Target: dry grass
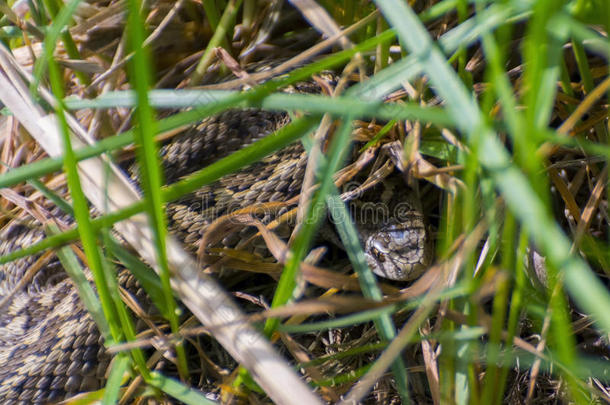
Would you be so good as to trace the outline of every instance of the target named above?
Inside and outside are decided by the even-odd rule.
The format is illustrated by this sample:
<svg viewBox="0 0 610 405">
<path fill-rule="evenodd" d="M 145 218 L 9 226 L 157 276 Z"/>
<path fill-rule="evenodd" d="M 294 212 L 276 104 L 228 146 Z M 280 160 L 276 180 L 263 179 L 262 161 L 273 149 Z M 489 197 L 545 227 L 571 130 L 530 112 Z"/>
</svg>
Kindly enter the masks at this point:
<svg viewBox="0 0 610 405">
<path fill-rule="evenodd" d="M 415 5 L 431 37 L 438 40 L 456 75 L 474 97 L 483 124 L 510 155 L 509 163 L 496 167 L 485 137 L 477 129 L 465 130 L 431 68 L 423 62 L 408 76 L 409 64 L 385 77 L 392 67 L 405 59 L 395 38 L 338 62 L 332 69 L 343 79 L 329 87 L 360 86 L 365 97 L 399 104 L 413 101 L 423 106 L 443 106 L 453 122 L 445 126 L 422 119 L 353 121 L 353 138 L 361 145 L 372 140 L 386 145 L 387 152 L 411 181 L 419 185 L 437 249 L 435 263 L 423 278 L 412 284 L 382 282 L 361 294 L 361 285 L 353 276 L 345 251 L 332 248 L 323 257 L 313 250 L 299 266 L 302 273 L 293 283 L 302 289 L 298 300 L 284 305 L 277 290 L 291 297 L 295 290 L 278 285 L 281 271 L 289 267 L 286 242 L 259 228 L 276 260 L 266 261 L 237 252 L 228 263 L 234 270 L 213 275 L 254 323 L 277 326 L 268 319 L 283 320 L 270 339 L 289 365 L 295 365 L 323 401 L 340 402 L 343 397 L 367 403 L 398 403 L 408 397 L 413 403 L 582 403 L 610 401 L 609 332 L 607 320 L 608 228 L 608 20 L 582 10 L 579 19 L 565 11 L 553 16 L 571 28 L 571 37 L 535 28 L 556 26 L 538 9 L 518 10 L 489 5 L 486 19 L 464 23 L 475 9 L 465 5 L 442 10 L 443 2 L 424 0 Z M 245 0 L 230 19 L 232 1 L 216 14 L 195 0 L 150 2 L 145 10 L 151 88 L 218 90 L 219 76 L 229 80 L 222 89 L 245 89 L 374 38 L 389 25 L 371 3 L 339 5 L 325 1 L 326 14 L 312 2 L 294 2 L 299 8 Z M 170 321 L 162 321 L 154 332 L 142 332 L 138 339 L 114 350 L 153 346 L 158 350 L 149 356 L 149 368 L 183 380 L 184 385 L 213 395 L 225 402 L 291 401 L 291 393 L 276 394 L 255 375 L 263 393 L 239 364 L 248 366 L 217 336 L 218 317 L 200 327 L 201 317 L 182 314 L 178 334 L 171 335 Z M 133 72 L 144 73 L 129 48 L 133 33 L 125 22 L 125 1 L 81 3 L 54 51 L 67 96 L 90 99 L 136 86 Z M 2 116 L 0 181 L 14 167 L 44 159 L 47 152 L 25 132 L 32 130 L 16 116 Z M 96 141 L 111 137 L 141 122 L 132 109 L 118 103 L 110 108 L 75 110 L 79 125 Z M 15 218 L 49 219 L 52 204 L 30 183 L 12 183 L 14 194 L 1 194 L 2 225 Z M 17 63 L 27 72 L 33 71 L 33 58 L 45 61 L 34 13 L 6 17 L 24 33 L 8 40 Z M 189 400 L 162 389 L 146 390 L 144 381 L 135 377 L 119 399 L 126 404 L 155 395 L 159 401 Z M 55 171 L 34 177 L 59 196 L 69 200 L 64 174 Z M 184 341 L 184 359 L 190 371 L 189 379 L 159 353 Z M 356 164 L 339 172 L 339 181 L 371 174 Z M 568 239 L 553 239 L 559 234 L 568 236 L 572 254 L 553 251 Z M 117 160 L 129 159 L 133 153 L 106 148 Z M 509 169 L 523 175 L 530 189 L 524 189 Z M 460 28 L 479 40 L 456 39 Z M 287 215 L 303 215 L 307 199 Z M 547 258 L 547 266 L 534 266 L 538 252 Z M 582 277 L 572 271 L 575 261 L 584 265 Z M 495 30 L 493 36 L 481 29 L 487 21 Z M 46 111 L 52 97 L 34 108 Z M 149 264 L 157 260 L 153 252 L 143 256 Z M 181 130 L 165 131 L 165 140 Z M 408 380 L 397 384 L 395 376 L 406 376 Z M 602 299 L 591 304 L 587 294 Z M 227 34 L 217 35 L 219 22 Z M 533 38 L 541 41 L 537 54 Z M 168 104 L 181 101 L 178 94 Z"/>
</svg>

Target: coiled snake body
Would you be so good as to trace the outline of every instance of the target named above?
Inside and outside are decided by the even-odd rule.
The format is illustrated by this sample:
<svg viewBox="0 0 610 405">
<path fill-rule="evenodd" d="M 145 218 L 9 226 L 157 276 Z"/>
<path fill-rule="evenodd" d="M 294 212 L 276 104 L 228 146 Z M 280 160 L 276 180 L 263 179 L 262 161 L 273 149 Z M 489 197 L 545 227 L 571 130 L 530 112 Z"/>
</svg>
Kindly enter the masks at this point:
<svg viewBox="0 0 610 405">
<path fill-rule="evenodd" d="M 42 267 L 24 287 L 18 283 L 42 256 L 25 258 L 0 266 L 0 302 L 3 306 L 0 313 L 0 404 L 44 403 L 65 398 L 80 392 L 97 389 L 103 384 L 110 357 L 105 351 L 102 340 L 95 324 L 81 302 L 73 284 L 55 257 L 45 257 Z M 296 144 L 198 191 L 193 195 L 167 206 L 170 227 L 192 252 L 197 251 L 201 237 L 207 227 L 214 219 L 235 209 L 271 201 L 288 201 L 300 193 L 307 157 L 301 144 Z M 199 125 L 188 130 L 161 149 L 168 182 L 206 165 L 286 124 L 288 120 L 286 114 L 256 110 L 228 111 L 205 120 Z M 399 219 L 390 216 L 381 223 L 359 225 L 368 262 L 377 274 L 394 279 L 412 279 L 422 271 L 430 260 L 430 250 L 419 204 L 404 185 L 392 189 L 392 198 L 397 201 L 390 208 L 403 204 L 403 214 Z M 0 232 L 0 256 L 40 241 L 45 235 L 37 221 L 12 219 Z M 243 238 L 239 235 L 223 239 L 223 244 L 233 246 Z"/>
</svg>

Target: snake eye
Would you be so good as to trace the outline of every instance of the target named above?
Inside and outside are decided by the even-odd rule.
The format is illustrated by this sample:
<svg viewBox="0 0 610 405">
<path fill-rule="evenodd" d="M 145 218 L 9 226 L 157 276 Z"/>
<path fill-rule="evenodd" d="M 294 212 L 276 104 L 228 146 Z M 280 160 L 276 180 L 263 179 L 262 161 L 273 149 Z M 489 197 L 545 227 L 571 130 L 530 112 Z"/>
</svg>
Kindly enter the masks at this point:
<svg viewBox="0 0 610 405">
<path fill-rule="evenodd" d="M 385 255 L 380 251 L 376 248 L 373 248 L 372 251 L 373 254 L 378 261 L 382 263 L 385 262 Z"/>
</svg>

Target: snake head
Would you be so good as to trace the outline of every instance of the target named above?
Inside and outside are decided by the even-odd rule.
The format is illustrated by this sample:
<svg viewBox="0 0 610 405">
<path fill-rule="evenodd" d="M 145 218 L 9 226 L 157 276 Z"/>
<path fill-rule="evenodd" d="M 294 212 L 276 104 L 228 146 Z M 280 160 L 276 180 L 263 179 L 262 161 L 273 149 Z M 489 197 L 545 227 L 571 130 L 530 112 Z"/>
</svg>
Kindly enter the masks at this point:
<svg viewBox="0 0 610 405">
<path fill-rule="evenodd" d="M 433 258 L 433 245 L 424 219 L 425 215 L 417 192 L 406 185 L 403 179 L 398 176 L 390 176 L 382 182 L 350 202 L 352 217 L 357 227 L 367 263 L 371 269 L 376 275 L 389 279 L 401 281 L 413 280 L 419 277 L 431 263 Z"/>
<path fill-rule="evenodd" d="M 428 239 L 428 233 L 421 218 L 412 217 L 399 223 L 390 223 L 369 234 L 364 242 L 364 252 L 368 264 L 375 274 L 388 279 L 406 281 L 418 278 L 430 264 L 432 248 Z"/>
</svg>

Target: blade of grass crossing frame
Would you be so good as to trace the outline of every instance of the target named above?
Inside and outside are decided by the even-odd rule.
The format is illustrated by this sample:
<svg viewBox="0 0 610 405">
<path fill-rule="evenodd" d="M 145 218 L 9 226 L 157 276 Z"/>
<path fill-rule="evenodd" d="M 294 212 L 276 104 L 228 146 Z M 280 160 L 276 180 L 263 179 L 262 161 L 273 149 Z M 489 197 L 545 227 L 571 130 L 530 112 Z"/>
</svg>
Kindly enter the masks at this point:
<svg viewBox="0 0 610 405">
<path fill-rule="evenodd" d="M 197 85 L 200 81 L 212 61 L 214 49 L 222 43 L 227 44 L 226 33 L 231 31 L 231 27 L 235 22 L 235 17 L 241 6 L 242 0 L 229 0 L 224 12 L 217 26 L 214 30 L 214 33 L 207 46 L 196 68 L 191 77 L 191 85 Z"/>
<path fill-rule="evenodd" d="M 218 402 L 210 400 L 197 391 L 192 389 L 178 381 L 164 376 L 157 372 L 153 372 L 149 381 L 149 384 L 157 388 L 171 396 L 189 405 L 218 405 Z"/>
<path fill-rule="evenodd" d="M 59 37 L 63 37 L 67 46 L 72 40 L 66 29 L 81 0 L 70 0 L 53 19 L 50 29 L 45 32 L 43 51 L 43 56 L 36 60 L 34 68 L 34 79 L 31 84 L 32 93 L 36 94 L 36 90 L 47 67 L 48 61 L 52 59 Z M 88 78 L 79 72 L 75 72 L 84 83 L 88 83 Z M 71 55 L 73 58 L 75 55 Z"/>
<path fill-rule="evenodd" d="M 66 121 L 62 102 L 63 92 L 61 77 L 57 63 L 51 58 L 48 62 L 50 83 L 57 100 L 56 110 L 60 133 L 64 144 L 64 163 L 67 176 L 68 185 L 73 201 L 74 213 L 78 226 L 78 232 L 88 260 L 88 265 L 92 272 L 100 300 L 103 313 L 107 320 L 110 334 L 107 344 L 122 340 L 126 335 L 122 332 L 126 330 L 128 336 L 131 325 L 128 317 L 123 316 L 125 312 L 122 301 L 118 297 L 118 293 L 113 295 L 109 288 L 113 275 L 106 271 L 101 252 L 97 244 L 97 235 L 91 224 L 88 205 L 81 187 L 76 160 L 72 149 L 69 130 Z M 147 373 L 146 363 L 140 349 L 135 349 L 130 352 L 143 374 Z"/>
<path fill-rule="evenodd" d="M 111 237 L 106 242 L 106 246 L 111 253 L 119 260 L 124 267 L 129 268 L 130 272 L 135 276 L 147 294 L 164 317 L 168 318 L 169 314 L 164 313 L 168 308 L 164 305 L 165 299 L 163 289 L 160 278 L 152 269 L 136 257 L 130 253 L 121 245 Z"/>
<path fill-rule="evenodd" d="M 104 314 L 108 320 L 110 330 L 113 339 L 120 340 L 122 336 L 114 306 L 111 301 L 102 267 L 102 260 L 97 244 L 95 232 L 91 225 L 88 206 L 82 189 L 71 143 L 68 126 L 63 113 L 62 102 L 59 101 L 56 108 L 57 115 L 64 146 L 64 163 L 69 188 L 73 201 L 75 217 L 78 225 L 78 232 L 84 247 L 98 290 Z M 50 56 L 48 62 L 50 80 L 54 93 L 60 101 L 63 97 L 62 82 L 58 66 Z"/>
<path fill-rule="evenodd" d="M 500 41 L 508 44 L 511 38 L 501 38 L 499 34 L 494 35 L 490 32 L 484 32 L 481 37 L 488 63 L 487 73 L 496 95 L 501 105 L 509 135 L 514 139 L 518 139 L 524 132 L 524 117 L 516 108 L 517 103 L 509 80 L 503 67 L 506 59 L 505 51 L 509 48 Z M 496 315 L 492 317 L 493 326 L 490 332 L 490 342 L 487 346 L 487 357 L 491 359 L 488 376 L 486 373 L 482 396 L 484 403 L 501 403 L 502 396 L 509 368 L 505 366 L 499 368 L 494 365 L 503 363 L 498 350 L 501 346 L 499 333 L 502 327 L 499 323 L 503 322 L 503 313 L 508 307 L 510 311 L 509 336 L 505 341 L 511 341 L 516 329 L 515 317 L 521 310 L 521 297 L 523 284 L 522 283 L 512 290 L 511 304 L 504 302 L 501 309 L 498 305 L 500 294 L 494 300 L 494 311 Z M 523 271 L 519 271 L 519 266 L 524 262 L 515 255 L 515 234 L 517 230 L 514 217 L 509 210 L 505 215 L 503 223 L 504 242 L 501 247 L 502 253 L 503 268 L 516 270 L 515 278 L 523 280 Z M 500 285 L 506 286 L 506 279 Z M 499 390 L 496 381 L 502 386 Z M 494 99 L 488 103 L 493 106 Z M 508 293 L 504 288 L 499 290 Z M 487 98 L 494 97 L 490 93 Z M 516 252 L 524 253 L 523 249 Z"/>
<path fill-rule="evenodd" d="M 326 199 L 327 205 L 340 238 L 348 254 L 349 259 L 358 275 L 358 279 L 365 297 L 377 301 L 383 300 L 383 295 L 376 282 L 376 279 L 368 265 L 361 246 L 357 231 L 345 204 L 341 199 L 336 188 L 333 184 L 329 193 Z M 397 388 L 402 399 L 403 403 L 409 403 L 408 388 L 408 377 L 405 364 L 402 358 L 398 357 L 392 365 L 392 371 L 394 375 Z M 385 313 L 379 315 L 374 321 L 377 331 L 384 340 L 389 341 L 393 339 L 396 335 L 396 328 L 389 314 Z"/>
<path fill-rule="evenodd" d="M 63 267 L 69 275 L 77 289 L 79 296 L 83 302 L 89 313 L 95 322 L 102 336 L 106 339 L 111 339 L 110 327 L 104 315 L 100 301 L 93 290 L 82 269 L 73 251 L 68 247 L 63 247 L 57 251 L 57 255 Z M 49 227 L 49 233 L 56 233 L 60 230 L 53 225 Z"/>
<path fill-rule="evenodd" d="M 72 15 L 82 0 L 73 0 L 65 6 L 63 1 L 51 0 L 43 0 L 49 14 L 54 25 L 60 26 L 63 28 L 60 33 L 65 50 L 69 58 L 75 60 L 81 60 L 82 58 L 69 30 L 67 28 L 70 23 Z M 76 77 L 80 80 L 82 85 L 88 85 L 90 82 L 89 77 L 81 71 L 75 70 L 74 73 Z"/>
<path fill-rule="evenodd" d="M 75 157 L 70 138 L 70 134 L 64 112 L 65 108 L 62 102 L 64 97 L 63 90 L 63 83 L 58 65 L 50 52 L 45 54 L 49 72 L 49 78 L 53 92 L 56 97 L 56 116 L 58 121 L 59 129 L 63 142 L 64 154 L 64 166 L 67 176 L 68 186 L 74 203 L 74 213 L 78 226 L 78 232 L 88 259 L 88 263 L 93 275 L 100 299 L 102 310 L 108 321 L 107 326 L 100 322 L 102 333 L 106 332 L 107 344 L 120 340 L 124 338 L 123 330 L 127 329 L 131 326 L 129 318 L 122 316 L 125 312 L 124 306 L 117 293 L 113 295 L 108 286 L 113 276 L 110 272 L 106 271 L 105 264 L 100 250 L 97 244 L 97 235 L 91 224 L 88 205 L 82 190 Z M 134 358 L 144 374 L 146 371 L 146 365 L 141 352 L 137 349 L 131 352 Z M 61 15 L 67 16 L 67 12 Z M 96 316 L 101 315 L 98 311 Z"/>
<path fill-rule="evenodd" d="M 133 59 L 129 61 L 130 79 L 137 95 L 137 105 L 135 113 L 137 125 L 134 133 L 137 146 L 137 156 L 140 167 L 141 186 L 144 192 L 145 207 L 153 233 L 156 246 L 157 257 L 165 300 L 165 310 L 162 312 L 168 315 L 172 333 L 179 333 L 179 322 L 176 311 L 177 306 L 174 299 L 170 283 L 170 274 L 166 250 L 167 229 L 161 188 L 164 183 L 158 156 L 158 150 L 154 137 L 156 133 L 155 117 L 148 101 L 148 93 L 151 74 L 150 68 L 151 60 L 147 48 L 143 46 L 145 37 L 144 24 L 140 16 L 141 3 L 137 0 L 129 0 L 129 16 L 127 24 L 129 42 L 134 53 Z M 186 381 L 189 375 L 185 352 L 182 344 L 178 343 L 175 347 L 177 358 L 177 365 L 181 378 Z"/>
<path fill-rule="evenodd" d="M 444 34 L 438 40 L 439 46 L 447 53 L 453 52 L 460 46 L 467 46 L 479 40 L 479 34 L 496 28 L 510 18 L 525 19 L 522 10 L 516 10 L 510 3 L 505 5 L 494 4 L 483 11 L 475 18 L 470 19 Z M 422 72 L 421 67 L 415 55 L 409 55 L 395 62 L 377 73 L 367 81 L 352 86 L 345 92 L 345 96 L 355 96 L 366 99 L 379 99 L 400 87 L 402 82 L 410 80 Z M 478 20 L 483 20 L 482 24 L 478 24 Z"/>
<path fill-rule="evenodd" d="M 102 405 L 108 405 L 117 404 L 120 388 L 123 383 L 123 377 L 129 369 L 131 361 L 124 353 L 118 353 L 113 362 L 112 362 L 102 401 Z"/>
<path fill-rule="evenodd" d="M 452 126 L 453 121 L 445 110 L 437 107 L 422 107 L 417 103 L 413 102 L 395 103 L 384 103 L 380 100 L 355 100 L 354 98 L 341 96 L 330 98 L 326 96 L 313 94 L 303 94 L 273 93 L 260 100 L 242 100 L 231 107 L 236 108 L 258 108 L 275 111 L 281 110 L 290 111 L 298 110 L 314 114 L 351 115 L 358 119 L 401 120 L 419 120 L 443 127 Z M 234 91 L 212 90 L 151 90 L 148 94 L 149 102 L 156 107 L 161 108 L 195 107 L 209 105 L 209 100 L 222 101 L 241 93 Z M 112 105 L 118 107 L 132 107 L 136 105 L 136 100 L 132 91 L 127 90 L 107 93 L 93 100 L 69 100 L 69 104 L 74 108 L 107 108 Z"/>
<path fill-rule="evenodd" d="M 351 132 L 351 117 L 347 117 L 342 123 L 332 140 L 329 152 L 328 163 L 321 174 L 320 187 L 314 194 L 307 208 L 305 218 L 291 249 L 291 253 L 280 278 L 272 303 L 273 308 L 286 304 L 290 299 L 296 286 L 296 279 L 299 266 L 307 251 L 316 230 L 324 214 L 325 199 L 333 184 L 333 176 L 346 154 L 349 144 Z M 273 332 L 279 323 L 279 319 L 269 319 L 265 325 L 265 333 L 269 335 Z"/>
</svg>

